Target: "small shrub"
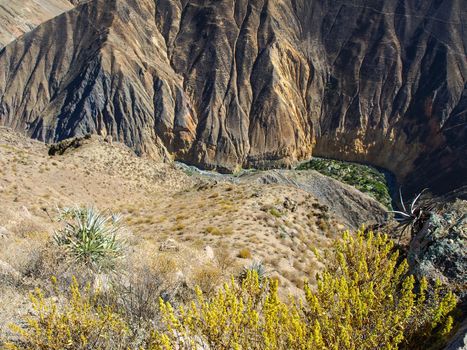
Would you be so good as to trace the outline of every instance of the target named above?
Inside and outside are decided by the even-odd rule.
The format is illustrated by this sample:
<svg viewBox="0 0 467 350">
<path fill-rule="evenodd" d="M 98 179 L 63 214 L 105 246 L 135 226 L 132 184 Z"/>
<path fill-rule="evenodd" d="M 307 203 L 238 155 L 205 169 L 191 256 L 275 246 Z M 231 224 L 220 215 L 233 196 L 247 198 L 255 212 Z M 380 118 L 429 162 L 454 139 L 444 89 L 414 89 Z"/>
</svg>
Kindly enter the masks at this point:
<svg viewBox="0 0 467 350">
<path fill-rule="evenodd" d="M 45 231 L 44 227 L 33 220 L 31 219 L 23 219 L 19 224 L 14 227 L 13 227 L 12 231 L 20 237 L 25 238 L 29 237 L 33 235 L 39 234 Z"/>
<path fill-rule="evenodd" d="M 220 270 L 225 271 L 226 271 L 234 266 L 235 262 L 235 257 L 233 256 L 232 255 L 227 246 L 222 246 L 215 250 L 215 259 L 216 263 Z"/>
<path fill-rule="evenodd" d="M 320 230 L 324 232 L 327 232 L 330 228 L 328 223 L 325 219 L 321 219 L 321 218 L 317 220 L 317 224 Z"/>
<path fill-rule="evenodd" d="M 219 228 L 212 226 L 208 226 L 206 229 L 206 233 L 214 235 L 221 235 L 221 232 Z"/>
<path fill-rule="evenodd" d="M 243 248 L 239 250 L 238 257 L 242 258 L 243 259 L 250 259 L 252 256 L 251 251 L 247 248 Z"/>
<path fill-rule="evenodd" d="M 225 236 L 232 235 L 234 231 L 232 227 L 224 227 L 221 232 L 221 234 Z"/>
<path fill-rule="evenodd" d="M 279 218 L 283 215 L 282 214 L 279 210 L 275 208 L 271 208 L 269 211 L 270 214 L 277 218 Z"/>
<path fill-rule="evenodd" d="M 102 213 L 93 208 L 66 208 L 61 210 L 59 220 L 65 222 L 65 226 L 61 229 L 55 232 L 54 237 L 55 242 L 60 246 L 65 247 L 69 254 L 78 262 L 98 270 L 105 269 L 113 269 L 115 263 L 117 259 L 123 256 L 123 244 L 117 237 L 122 230 L 120 223 L 122 217 L 115 215 L 110 215 Z"/>
<path fill-rule="evenodd" d="M 166 216 L 163 216 L 159 217 L 156 221 L 156 223 L 162 223 L 166 221 L 167 221 L 167 217 Z"/>
<path fill-rule="evenodd" d="M 202 291 L 208 295 L 211 295 L 215 290 L 221 283 L 222 275 L 222 271 L 217 267 L 211 264 L 205 264 L 195 269 L 193 273 L 192 278 L 193 284 L 199 287 Z"/>
<path fill-rule="evenodd" d="M 184 220 L 188 218 L 187 216 L 183 214 L 180 214 L 176 216 L 175 220 L 178 221 Z"/>
<path fill-rule="evenodd" d="M 182 223 L 179 223 L 175 224 L 172 228 L 173 231 L 181 231 L 186 228 L 186 225 Z"/>
<path fill-rule="evenodd" d="M 160 254 L 155 258 L 155 262 L 153 264 L 153 268 L 160 276 L 166 280 L 169 279 L 169 276 L 174 274 L 178 271 L 179 267 L 179 265 L 176 259 L 172 256 L 165 254 Z"/>
<path fill-rule="evenodd" d="M 11 325 L 11 330 L 17 334 L 19 338 L 13 343 L 7 343 L 5 348 L 15 350 L 30 350 L 45 349 L 49 350 L 78 349 L 106 349 L 117 348 L 117 344 L 124 341 L 128 333 L 127 324 L 109 307 L 95 307 L 95 298 L 90 291 L 89 285 L 81 291 L 75 279 L 62 303 L 55 298 L 46 298 L 42 291 L 38 289 L 30 295 L 30 298 L 34 312 L 31 316 L 27 316 L 24 320 L 25 328 L 18 325 Z"/>
<path fill-rule="evenodd" d="M 119 276 L 111 280 L 112 288 L 105 291 L 98 296 L 98 301 L 100 305 L 109 305 L 121 315 L 127 322 L 130 328 L 136 332 L 140 331 L 148 323 L 158 319 L 159 306 L 153 301 L 158 299 L 164 291 L 165 283 L 160 274 L 148 265 L 133 267 L 129 274 L 123 278 Z M 169 297 L 165 300 L 173 302 L 172 298 Z"/>
<path fill-rule="evenodd" d="M 209 234 L 216 236 L 225 236 L 232 235 L 233 233 L 233 229 L 230 227 L 225 227 L 221 229 L 218 228 L 213 226 L 208 226 L 205 230 L 206 233 Z"/>
</svg>

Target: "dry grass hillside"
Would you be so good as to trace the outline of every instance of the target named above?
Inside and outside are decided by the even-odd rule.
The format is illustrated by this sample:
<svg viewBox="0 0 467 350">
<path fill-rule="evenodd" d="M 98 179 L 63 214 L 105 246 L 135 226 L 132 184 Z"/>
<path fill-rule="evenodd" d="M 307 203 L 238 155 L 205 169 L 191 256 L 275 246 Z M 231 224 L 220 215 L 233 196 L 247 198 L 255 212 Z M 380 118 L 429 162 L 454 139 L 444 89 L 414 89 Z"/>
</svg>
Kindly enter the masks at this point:
<svg viewBox="0 0 467 350">
<path fill-rule="evenodd" d="M 135 156 L 133 152 L 122 144 L 107 142 L 98 136 L 80 140 L 78 147 L 70 147 L 61 155 L 48 156 L 48 145 L 24 137 L 4 128 L 0 128 L 0 260 L 0 300 L 11 300 L 0 311 L 0 329 L 25 311 L 27 292 L 38 286 L 44 286 L 51 274 L 67 282 L 72 274 L 85 279 L 86 273 L 71 264 L 53 242 L 53 232 L 61 225 L 56 221 L 58 208 L 77 206 L 89 206 L 122 214 L 126 229 L 122 237 L 125 242 L 125 258 L 118 264 L 118 273 L 128 281 L 154 275 L 162 279 L 166 289 L 176 293 L 193 290 L 195 284 L 209 293 L 232 275 L 238 275 L 243 267 L 255 261 L 262 261 L 269 275 L 279 278 L 282 294 L 296 293 L 305 278 L 312 278 L 320 266 L 312 252 L 313 248 L 321 249 L 329 245 L 332 238 L 348 226 L 348 222 L 337 219 L 332 206 L 325 204 L 308 192 L 290 184 L 258 181 L 258 175 L 245 177 L 238 181 L 232 181 L 232 177 L 206 176 L 181 170 L 172 164 L 159 163 Z M 362 200 L 370 200 L 361 193 Z"/>
</svg>

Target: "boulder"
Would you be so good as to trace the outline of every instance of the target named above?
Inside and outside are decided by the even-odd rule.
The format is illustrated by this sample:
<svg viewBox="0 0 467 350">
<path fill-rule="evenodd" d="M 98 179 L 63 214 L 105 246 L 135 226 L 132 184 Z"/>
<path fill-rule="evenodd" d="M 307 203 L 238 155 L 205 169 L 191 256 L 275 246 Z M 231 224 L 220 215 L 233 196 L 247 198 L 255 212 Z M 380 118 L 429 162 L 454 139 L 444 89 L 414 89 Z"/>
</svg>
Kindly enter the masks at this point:
<svg viewBox="0 0 467 350">
<path fill-rule="evenodd" d="M 215 256 L 215 254 L 213 248 L 209 246 L 206 246 L 204 249 L 204 253 L 206 258 L 210 260 L 214 260 Z"/>
<path fill-rule="evenodd" d="M 10 232 L 5 227 L 1 226 L 0 227 L 0 238 L 5 238 L 9 236 Z"/>
<path fill-rule="evenodd" d="M 159 248 L 159 251 L 166 252 L 176 252 L 180 250 L 179 244 L 173 239 L 168 239 L 162 243 Z"/>
</svg>

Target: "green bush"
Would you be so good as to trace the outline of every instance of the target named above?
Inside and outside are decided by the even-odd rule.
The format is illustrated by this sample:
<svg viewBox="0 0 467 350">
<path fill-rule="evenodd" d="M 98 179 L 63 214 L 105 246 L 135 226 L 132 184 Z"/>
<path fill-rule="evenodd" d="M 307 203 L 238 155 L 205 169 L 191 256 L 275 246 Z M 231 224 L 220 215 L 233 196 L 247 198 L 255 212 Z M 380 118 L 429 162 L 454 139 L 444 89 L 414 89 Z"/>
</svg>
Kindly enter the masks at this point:
<svg viewBox="0 0 467 350">
<path fill-rule="evenodd" d="M 279 210 L 275 208 L 271 208 L 269 211 L 270 214 L 277 218 L 279 218 L 283 215 L 282 214 Z"/>
<path fill-rule="evenodd" d="M 69 254 L 78 262 L 97 270 L 113 269 L 116 260 L 123 256 L 123 242 L 117 237 L 122 230 L 121 216 L 102 213 L 93 208 L 66 208 L 60 211 L 59 221 L 65 222 L 64 227 L 54 233 L 54 239 L 57 244 L 66 248 Z"/>
<path fill-rule="evenodd" d="M 355 187 L 362 192 L 368 194 L 377 200 L 389 209 L 392 208 L 391 203 L 391 197 L 389 193 L 387 181 L 383 173 L 382 173 L 373 167 L 359 164 L 328 159 L 314 158 L 313 159 L 298 166 L 296 170 L 314 170 L 345 183 Z"/>
</svg>

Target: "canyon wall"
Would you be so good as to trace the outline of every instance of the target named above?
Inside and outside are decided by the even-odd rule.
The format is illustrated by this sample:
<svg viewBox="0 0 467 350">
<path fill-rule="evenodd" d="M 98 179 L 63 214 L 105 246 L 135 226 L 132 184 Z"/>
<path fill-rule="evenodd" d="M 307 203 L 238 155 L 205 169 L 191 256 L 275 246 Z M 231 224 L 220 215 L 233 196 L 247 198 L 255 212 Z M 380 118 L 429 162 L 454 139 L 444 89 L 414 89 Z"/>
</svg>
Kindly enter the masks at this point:
<svg viewBox="0 0 467 350">
<path fill-rule="evenodd" d="M 68 0 L 0 0 L 0 49 L 25 33 L 29 32 L 42 23 L 73 8 L 72 2 Z"/>
<path fill-rule="evenodd" d="M 0 51 L 0 124 L 12 127 L 40 140 L 51 142 L 91 132 L 108 135 L 131 146 L 137 153 L 165 159 L 177 159 L 206 168 L 231 171 L 241 167 L 284 167 L 314 155 L 374 164 L 394 172 L 403 186 L 412 192 L 427 186 L 436 192 L 445 192 L 467 184 L 467 151 L 466 34 L 463 25 L 467 17 L 462 0 L 390 1 L 286 0 L 90 0 L 36 28 Z"/>
</svg>

